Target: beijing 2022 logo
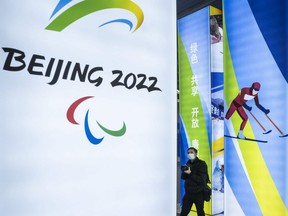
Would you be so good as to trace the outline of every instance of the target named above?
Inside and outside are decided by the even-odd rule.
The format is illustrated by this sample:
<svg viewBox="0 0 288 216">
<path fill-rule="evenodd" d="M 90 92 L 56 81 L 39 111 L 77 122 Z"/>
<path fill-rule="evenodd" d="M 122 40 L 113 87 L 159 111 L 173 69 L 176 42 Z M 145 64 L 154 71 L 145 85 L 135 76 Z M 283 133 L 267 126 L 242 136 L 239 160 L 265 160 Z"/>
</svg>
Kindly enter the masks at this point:
<svg viewBox="0 0 288 216">
<path fill-rule="evenodd" d="M 80 104 L 88 99 L 93 98 L 93 96 L 85 96 L 87 97 L 83 97 L 77 100 L 71 104 L 67 111 L 67 118 L 70 123 L 77 125 L 79 125 L 79 123 L 75 120 L 74 115 L 74 113 L 77 108 Z M 105 137 L 98 138 L 91 133 L 93 132 L 91 132 L 88 120 L 89 113 L 89 109 L 88 109 L 85 116 L 84 125 L 85 133 L 87 138 L 90 142 L 91 144 L 96 145 L 100 144 L 104 138 Z M 105 127 L 97 121 L 96 121 L 99 127 L 105 132 L 109 135 L 117 137 L 122 136 L 126 133 L 126 126 L 124 121 L 122 127 L 118 130 L 112 130 Z"/>
<path fill-rule="evenodd" d="M 49 20 L 54 19 L 50 23 L 46 28 L 47 30 L 51 30 L 60 32 L 61 31 L 76 21 L 88 15 L 102 10 L 111 9 L 123 9 L 129 11 L 134 14 L 137 20 L 135 27 L 131 21 L 127 19 L 121 18 L 108 21 L 99 26 L 100 27 L 104 26 L 111 23 L 122 23 L 126 24 L 130 27 L 130 31 L 134 28 L 133 32 L 137 30 L 142 24 L 144 19 L 144 15 L 140 7 L 136 4 L 130 0 L 84 0 L 80 1 L 66 0 L 60 0 L 53 12 Z"/>
</svg>

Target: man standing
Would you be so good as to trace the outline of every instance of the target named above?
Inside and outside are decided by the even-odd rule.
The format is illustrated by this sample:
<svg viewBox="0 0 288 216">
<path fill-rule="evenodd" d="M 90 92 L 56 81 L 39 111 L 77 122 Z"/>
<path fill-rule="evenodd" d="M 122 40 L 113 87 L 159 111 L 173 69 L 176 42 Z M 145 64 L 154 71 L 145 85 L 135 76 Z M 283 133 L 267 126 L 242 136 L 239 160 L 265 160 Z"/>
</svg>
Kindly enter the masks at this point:
<svg viewBox="0 0 288 216">
<path fill-rule="evenodd" d="M 243 131 L 248 119 L 248 117 L 243 108 L 243 107 L 249 111 L 253 109 L 245 103 L 249 100 L 255 99 L 254 100 L 256 105 L 260 110 L 266 114 L 267 114 L 271 111 L 268 109 L 266 109 L 259 103 L 258 94 L 259 91 L 261 86 L 259 82 L 254 82 L 251 87 L 242 88 L 240 92 L 237 96 L 232 102 L 226 114 L 225 118 L 228 120 L 236 110 L 242 120 L 239 131 L 237 137 L 241 139 L 245 139 L 246 137 L 244 136 Z"/>
<path fill-rule="evenodd" d="M 204 205 L 203 190 L 206 185 L 208 181 L 207 165 L 205 161 L 201 160 L 197 157 L 197 149 L 193 147 L 189 147 L 187 151 L 189 160 L 187 162 L 185 166 L 182 166 L 182 173 L 181 178 L 185 180 L 185 185 L 184 183 L 185 190 L 185 194 L 183 198 L 182 210 L 180 216 L 187 216 L 191 209 L 193 204 L 195 204 L 198 216 L 205 216 L 204 209 Z"/>
</svg>

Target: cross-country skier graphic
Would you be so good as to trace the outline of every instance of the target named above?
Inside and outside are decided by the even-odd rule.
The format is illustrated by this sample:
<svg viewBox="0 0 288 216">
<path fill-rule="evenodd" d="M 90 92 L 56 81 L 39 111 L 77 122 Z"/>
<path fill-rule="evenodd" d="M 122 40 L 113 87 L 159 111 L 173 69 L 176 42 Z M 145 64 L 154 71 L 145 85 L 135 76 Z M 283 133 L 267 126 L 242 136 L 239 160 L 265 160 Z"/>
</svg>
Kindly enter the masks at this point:
<svg viewBox="0 0 288 216">
<path fill-rule="evenodd" d="M 242 120 L 242 122 L 240 126 L 240 129 L 236 138 L 245 139 L 247 138 L 244 136 L 243 131 L 247 122 L 248 118 L 247 114 L 246 113 L 243 108 L 243 107 L 249 111 L 253 109 L 245 103 L 249 100 L 250 100 L 254 99 L 255 103 L 256 106 L 263 112 L 267 115 L 270 111 L 269 109 L 265 109 L 259 102 L 258 95 L 259 89 L 260 91 L 261 86 L 259 82 L 254 82 L 251 87 L 246 87 L 242 88 L 238 95 L 236 97 L 232 102 L 226 114 L 225 119 L 229 120 L 232 115 L 233 115 L 236 110 Z"/>
</svg>

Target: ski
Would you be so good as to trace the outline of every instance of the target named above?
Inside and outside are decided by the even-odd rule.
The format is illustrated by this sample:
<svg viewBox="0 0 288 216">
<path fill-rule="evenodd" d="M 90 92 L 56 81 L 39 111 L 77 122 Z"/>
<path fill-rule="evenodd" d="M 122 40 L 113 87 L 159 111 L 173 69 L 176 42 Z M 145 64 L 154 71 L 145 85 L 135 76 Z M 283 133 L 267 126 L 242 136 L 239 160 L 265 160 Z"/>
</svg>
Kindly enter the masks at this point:
<svg viewBox="0 0 288 216">
<path fill-rule="evenodd" d="M 288 135 L 288 134 L 284 135 L 280 135 L 279 137 L 283 138 L 281 137 L 287 137 Z"/>
<path fill-rule="evenodd" d="M 226 137 L 230 138 L 243 140 L 255 142 L 267 143 L 269 141 L 261 140 L 253 139 L 249 138 L 241 139 L 237 137 L 228 135 L 224 135 L 224 137 Z"/>
</svg>

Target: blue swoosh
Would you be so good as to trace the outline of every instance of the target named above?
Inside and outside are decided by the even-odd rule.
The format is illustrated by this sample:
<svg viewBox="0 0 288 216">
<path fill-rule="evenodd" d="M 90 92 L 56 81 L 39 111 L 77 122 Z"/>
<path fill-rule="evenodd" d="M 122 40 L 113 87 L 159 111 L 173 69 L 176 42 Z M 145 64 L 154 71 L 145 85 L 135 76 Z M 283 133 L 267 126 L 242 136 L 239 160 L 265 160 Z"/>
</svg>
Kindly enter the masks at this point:
<svg viewBox="0 0 288 216">
<path fill-rule="evenodd" d="M 85 120 L 85 132 L 88 139 L 92 144 L 96 145 L 100 143 L 101 143 L 104 138 L 105 137 L 99 138 L 97 138 L 93 136 L 89 127 L 88 121 L 88 117 L 89 109 L 86 113 Z"/>
<path fill-rule="evenodd" d="M 62 8 L 70 2 L 73 0 L 60 0 L 53 12 L 50 18 L 50 19 Z"/>
<path fill-rule="evenodd" d="M 108 24 L 118 22 L 123 23 L 129 25 L 130 29 L 130 32 L 133 26 L 132 22 L 128 20 L 124 19 L 115 19 L 117 20 L 113 20 L 105 23 L 99 26 L 100 27 L 101 27 Z"/>
</svg>

